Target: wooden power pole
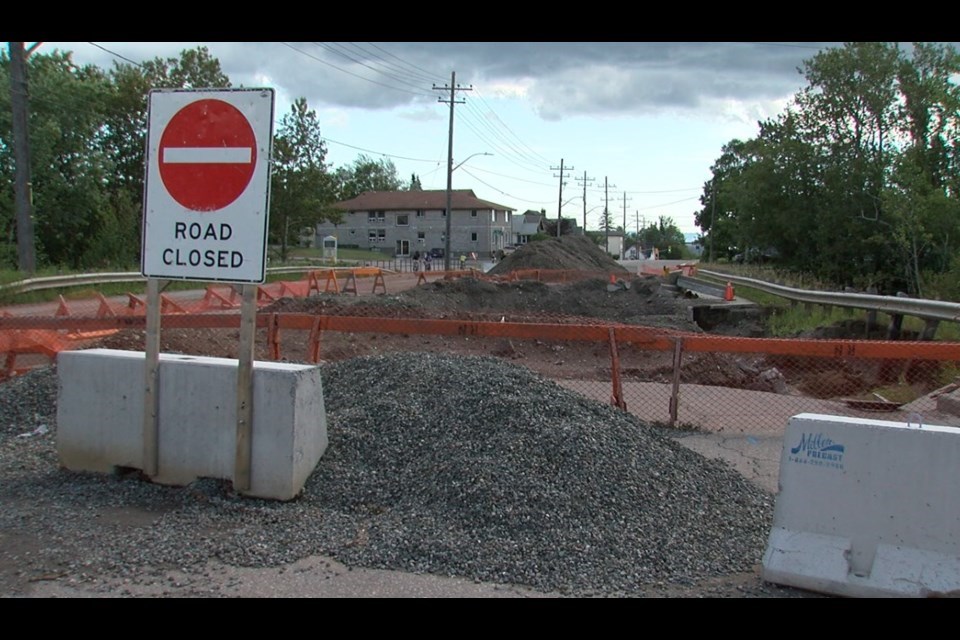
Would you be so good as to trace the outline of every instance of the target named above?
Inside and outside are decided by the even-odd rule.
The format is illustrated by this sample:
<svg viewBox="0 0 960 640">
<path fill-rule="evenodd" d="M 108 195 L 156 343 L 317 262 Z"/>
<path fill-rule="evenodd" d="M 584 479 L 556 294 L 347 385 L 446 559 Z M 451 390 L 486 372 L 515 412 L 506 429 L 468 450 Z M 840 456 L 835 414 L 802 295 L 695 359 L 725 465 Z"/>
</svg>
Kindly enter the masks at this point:
<svg viewBox="0 0 960 640">
<path fill-rule="evenodd" d="M 27 54 L 23 42 L 9 42 L 11 90 L 12 124 L 15 172 L 14 183 L 14 202 L 16 214 L 16 222 L 18 257 L 18 269 L 29 274 L 35 273 L 36 267 L 32 209 L 28 114 L 28 100 L 26 70 L 26 60 Z"/>
</svg>

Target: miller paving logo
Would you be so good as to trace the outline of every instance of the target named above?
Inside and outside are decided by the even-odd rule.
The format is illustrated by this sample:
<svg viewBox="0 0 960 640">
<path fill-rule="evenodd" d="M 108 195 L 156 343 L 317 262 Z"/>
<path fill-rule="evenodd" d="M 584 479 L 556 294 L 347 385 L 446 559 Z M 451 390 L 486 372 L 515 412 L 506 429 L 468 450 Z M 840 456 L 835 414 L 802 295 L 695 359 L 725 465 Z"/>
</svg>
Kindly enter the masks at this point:
<svg viewBox="0 0 960 640">
<path fill-rule="evenodd" d="M 790 462 L 843 469 L 844 445 L 836 443 L 828 437 L 821 433 L 815 434 L 803 433 L 798 444 L 790 449 L 788 458 Z"/>
</svg>

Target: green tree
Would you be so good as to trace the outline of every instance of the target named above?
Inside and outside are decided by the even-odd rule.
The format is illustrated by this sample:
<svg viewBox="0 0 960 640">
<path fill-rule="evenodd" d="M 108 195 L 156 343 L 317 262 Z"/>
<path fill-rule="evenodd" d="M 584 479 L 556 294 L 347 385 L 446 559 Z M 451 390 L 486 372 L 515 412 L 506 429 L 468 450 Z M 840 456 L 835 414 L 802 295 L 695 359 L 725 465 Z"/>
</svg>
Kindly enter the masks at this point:
<svg viewBox="0 0 960 640">
<path fill-rule="evenodd" d="M 338 168 L 335 173 L 339 188 L 339 200 L 348 200 L 368 191 L 397 191 L 402 189 L 402 182 L 397 173 L 396 167 L 390 159 L 386 158 L 376 161 L 368 156 L 361 154 L 351 166 Z"/>
<path fill-rule="evenodd" d="M 306 99 L 301 97 L 294 101 L 289 112 L 283 116 L 274 138 L 273 165 L 271 180 L 271 204 L 270 231 L 274 242 L 280 244 L 282 261 L 286 261 L 289 243 L 300 235 L 301 230 L 326 220 L 338 222 L 340 214 L 330 207 L 336 196 L 334 181 L 325 162 L 327 150 L 321 134 L 318 118 L 314 110 L 309 109 Z"/>
<path fill-rule="evenodd" d="M 102 151 L 103 106 L 108 90 L 108 82 L 103 72 L 94 66 L 78 66 L 73 63 L 70 54 L 55 50 L 49 53 L 36 51 L 28 58 L 29 126 L 35 246 L 38 264 L 59 264 L 72 267 L 84 266 L 84 254 L 100 230 L 101 213 L 107 205 L 103 186 L 111 171 L 108 159 Z M 0 179 L 3 183 L 1 211 L 4 237 L 12 239 L 15 232 L 12 204 L 13 164 L 11 154 L 9 93 L 4 98 L 3 118 L 0 122 Z M 0 55 L 1 83 L 9 86 L 9 58 Z"/>
<path fill-rule="evenodd" d="M 641 243 L 645 249 L 657 248 L 661 259 L 682 259 L 685 254 L 685 236 L 671 217 L 660 216 L 657 222 L 641 229 L 640 234 Z"/>
<path fill-rule="evenodd" d="M 904 49 L 893 43 L 848 43 L 843 47 L 822 51 L 804 63 L 802 71 L 808 83 L 781 116 L 759 123 L 759 135 L 753 139 L 728 143 L 713 168 L 713 177 L 705 185 L 696 222 L 720 253 L 770 247 L 778 249 L 785 267 L 808 272 L 836 284 L 879 285 L 881 290 L 905 289 L 918 294 L 937 271 L 955 264 L 957 205 L 960 194 L 960 155 L 955 152 L 960 140 L 960 90 L 952 80 L 960 73 L 960 59 L 952 46 L 920 43 Z"/>
<path fill-rule="evenodd" d="M 414 173 L 412 173 L 410 181 L 407 190 L 412 191 L 421 191 L 422 189 L 421 182 L 418 176 Z"/>
</svg>

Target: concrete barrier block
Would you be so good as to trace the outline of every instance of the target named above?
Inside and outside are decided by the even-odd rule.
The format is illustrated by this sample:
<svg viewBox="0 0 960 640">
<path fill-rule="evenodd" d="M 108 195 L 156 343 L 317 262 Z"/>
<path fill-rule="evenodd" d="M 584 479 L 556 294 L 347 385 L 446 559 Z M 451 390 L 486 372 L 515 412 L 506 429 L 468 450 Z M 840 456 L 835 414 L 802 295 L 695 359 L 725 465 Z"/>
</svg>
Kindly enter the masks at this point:
<svg viewBox="0 0 960 640">
<path fill-rule="evenodd" d="M 781 458 L 780 489 L 776 503 L 773 525 L 763 560 L 762 576 L 767 581 L 815 591 L 853 597 L 927 597 L 960 594 L 960 500 L 955 489 L 960 478 L 960 428 L 851 418 L 814 414 L 799 414 L 788 421 Z"/>
<path fill-rule="evenodd" d="M 76 471 L 111 472 L 117 467 L 142 469 L 143 451 L 142 425 L 145 388 L 145 361 L 143 352 L 122 351 L 105 349 L 92 349 L 80 351 L 61 351 L 57 358 L 58 391 L 56 440 L 60 464 L 65 468 Z"/>
<path fill-rule="evenodd" d="M 144 353 L 100 349 L 62 353 L 58 363 L 61 396 L 58 405 L 58 449 L 62 465 L 70 469 L 106 472 L 120 466 L 143 469 L 143 403 L 145 383 L 145 357 Z M 160 353 L 158 393 L 158 470 L 152 481 L 162 484 L 185 485 L 199 478 L 234 479 L 236 431 L 237 360 Z M 295 498 L 301 490 L 328 445 L 320 370 L 317 366 L 255 361 L 253 372 L 253 414 L 250 488 L 245 495 L 284 500 Z"/>
</svg>

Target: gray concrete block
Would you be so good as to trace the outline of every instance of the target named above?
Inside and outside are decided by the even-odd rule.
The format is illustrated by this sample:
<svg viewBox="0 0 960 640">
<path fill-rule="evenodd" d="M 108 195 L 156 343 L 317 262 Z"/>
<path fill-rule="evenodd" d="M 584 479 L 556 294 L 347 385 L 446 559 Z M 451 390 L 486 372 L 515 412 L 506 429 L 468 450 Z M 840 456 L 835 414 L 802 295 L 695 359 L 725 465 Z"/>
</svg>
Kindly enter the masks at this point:
<svg viewBox="0 0 960 640">
<path fill-rule="evenodd" d="M 97 349 L 62 353 L 58 359 L 59 392 L 58 405 L 58 451 L 62 465 L 73 470 L 108 472 L 116 467 L 143 468 L 143 403 L 145 384 L 145 357 L 144 353 Z M 158 470 L 152 481 L 163 484 L 185 485 L 199 478 L 234 479 L 236 432 L 237 360 L 160 353 L 158 393 Z M 317 366 L 255 361 L 253 373 L 253 414 L 250 488 L 245 495 L 282 500 L 296 498 L 328 445 L 321 376 Z"/>
</svg>

